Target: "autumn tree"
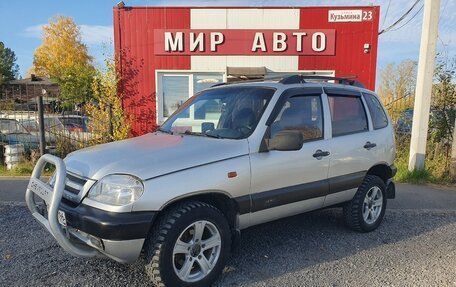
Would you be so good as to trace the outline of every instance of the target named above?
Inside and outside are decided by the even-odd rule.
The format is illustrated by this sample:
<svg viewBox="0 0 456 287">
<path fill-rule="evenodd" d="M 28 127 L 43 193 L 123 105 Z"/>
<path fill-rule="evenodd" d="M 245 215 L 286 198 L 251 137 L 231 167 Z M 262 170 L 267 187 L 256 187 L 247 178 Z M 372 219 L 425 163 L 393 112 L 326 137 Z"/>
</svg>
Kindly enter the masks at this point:
<svg viewBox="0 0 456 287">
<path fill-rule="evenodd" d="M 129 138 L 130 126 L 128 119 L 123 110 L 121 100 L 118 95 L 117 89 L 120 77 L 120 76 L 116 69 L 114 59 L 108 57 L 105 61 L 105 68 L 97 70 L 92 82 L 93 98 L 86 106 L 86 110 L 90 118 L 89 127 L 93 135 L 92 143 L 96 144 Z"/>
<path fill-rule="evenodd" d="M 0 41 L 0 86 L 3 82 L 11 80 L 16 79 L 19 73 L 19 68 L 17 64 L 16 63 L 17 59 L 14 52 L 9 48 L 5 47 L 4 43 Z"/>
<path fill-rule="evenodd" d="M 400 63 L 396 65 L 391 63 L 386 65 L 380 72 L 380 80 L 379 95 L 381 98 L 385 98 L 390 97 L 395 100 L 414 95 L 416 83 L 417 65 L 416 61 L 409 60 L 405 60 Z"/>
<path fill-rule="evenodd" d="M 68 103 L 81 103 L 87 101 L 91 96 L 91 85 L 95 70 L 92 64 L 92 58 L 88 52 L 87 46 L 82 42 L 80 29 L 71 18 L 63 16 L 58 16 L 50 20 L 50 24 L 43 26 L 42 45 L 37 48 L 34 55 L 33 68 L 38 75 L 47 76 L 57 81 L 60 86 L 62 101 Z"/>
</svg>

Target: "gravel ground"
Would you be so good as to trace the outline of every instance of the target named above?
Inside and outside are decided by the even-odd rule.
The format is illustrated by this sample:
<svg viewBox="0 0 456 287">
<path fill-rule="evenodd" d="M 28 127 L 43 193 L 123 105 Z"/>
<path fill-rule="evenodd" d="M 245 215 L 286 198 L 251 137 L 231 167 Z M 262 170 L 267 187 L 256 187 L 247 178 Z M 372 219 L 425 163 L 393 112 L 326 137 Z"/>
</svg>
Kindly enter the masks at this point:
<svg viewBox="0 0 456 287">
<path fill-rule="evenodd" d="M 228 265 L 216 286 L 417 286 L 456 286 L 456 210 L 387 210 L 384 221 L 379 229 L 367 234 L 355 233 L 344 227 L 341 218 L 341 211 L 337 209 L 328 209 L 285 219 L 262 225 L 243 231 L 241 245 L 230 258 Z M 0 286 L 148 286 L 147 279 L 141 272 L 140 264 L 122 265 L 106 259 L 85 260 L 71 257 L 55 244 L 53 239 L 32 217 L 26 208 L 20 204 L 0 203 Z"/>
</svg>

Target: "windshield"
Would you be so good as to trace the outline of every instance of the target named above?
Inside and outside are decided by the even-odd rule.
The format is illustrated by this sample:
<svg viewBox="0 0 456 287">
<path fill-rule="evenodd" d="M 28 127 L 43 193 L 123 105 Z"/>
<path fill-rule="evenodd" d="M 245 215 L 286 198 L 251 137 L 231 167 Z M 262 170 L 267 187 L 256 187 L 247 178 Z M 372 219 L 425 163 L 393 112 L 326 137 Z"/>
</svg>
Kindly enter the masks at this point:
<svg viewBox="0 0 456 287">
<path fill-rule="evenodd" d="M 27 133 L 29 133 L 15 120 L 0 120 L 0 132 L 4 134 Z"/>
<path fill-rule="evenodd" d="M 204 91 L 189 100 L 176 111 L 163 125 L 160 130 L 164 132 L 173 133 L 181 133 L 221 138 L 240 139 L 248 137 L 254 130 L 273 94 L 275 90 L 271 88 L 257 87 L 228 87 L 209 90 Z"/>
</svg>

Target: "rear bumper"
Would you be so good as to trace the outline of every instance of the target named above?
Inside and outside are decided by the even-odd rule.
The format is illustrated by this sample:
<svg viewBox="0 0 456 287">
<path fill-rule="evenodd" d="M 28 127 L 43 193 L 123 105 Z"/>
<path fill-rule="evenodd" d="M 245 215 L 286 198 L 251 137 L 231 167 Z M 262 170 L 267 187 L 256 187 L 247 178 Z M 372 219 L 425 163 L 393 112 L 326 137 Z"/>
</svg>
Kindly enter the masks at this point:
<svg viewBox="0 0 456 287">
<path fill-rule="evenodd" d="M 397 171 L 397 166 L 396 168 L 395 164 L 391 164 L 393 165 L 390 165 L 391 171 L 392 172 L 391 177 L 392 178 L 396 175 Z"/>
<path fill-rule="evenodd" d="M 390 199 L 394 199 L 396 194 L 396 191 L 395 184 L 392 179 L 389 179 L 386 183 L 386 190 L 387 198 Z"/>
<path fill-rule="evenodd" d="M 83 205 L 73 206 L 62 199 L 66 170 L 64 162 L 58 157 L 47 154 L 40 158 L 34 169 L 26 193 L 26 203 L 32 214 L 54 237 L 61 247 L 74 256 L 91 258 L 99 255 L 103 255 L 123 263 L 134 262 L 139 256 L 153 220 L 156 216 L 154 212 L 113 213 Z M 55 183 L 53 187 L 41 181 L 40 178 L 42 169 L 47 162 L 56 165 Z M 46 204 L 47 210 L 41 210 L 34 200 L 34 195 L 40 197 Z M 66 226 L 59 223 L 59 213 L 61 219 L 64 214 Z"/>
</svg>

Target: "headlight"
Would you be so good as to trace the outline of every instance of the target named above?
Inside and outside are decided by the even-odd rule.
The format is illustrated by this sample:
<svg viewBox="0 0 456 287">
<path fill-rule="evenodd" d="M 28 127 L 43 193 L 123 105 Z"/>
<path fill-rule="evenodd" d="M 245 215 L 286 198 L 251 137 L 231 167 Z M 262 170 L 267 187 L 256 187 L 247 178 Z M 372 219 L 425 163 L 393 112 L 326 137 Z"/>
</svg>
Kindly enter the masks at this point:
<svg viewBox="0 0 456 287">
<path fill-rule="evenodd" d="M 143 184 L 141 180 L 133 176 L 127 175 L 109 175 L 96 182 L 94 186 L 90 190 L 88 194 L 88 198 L 102 203 L 120 206 L 125 205 L 132 203 L 138 199 L 143 193 L 144 189 Z"/>
</svg>

